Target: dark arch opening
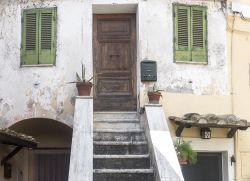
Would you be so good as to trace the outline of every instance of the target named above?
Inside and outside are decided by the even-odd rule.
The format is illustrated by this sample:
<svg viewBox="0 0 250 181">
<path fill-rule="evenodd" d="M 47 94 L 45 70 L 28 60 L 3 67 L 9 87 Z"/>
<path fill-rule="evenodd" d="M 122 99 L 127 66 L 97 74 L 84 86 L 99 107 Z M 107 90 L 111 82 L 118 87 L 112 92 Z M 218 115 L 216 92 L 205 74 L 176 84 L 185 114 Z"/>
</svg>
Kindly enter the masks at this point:
<svg viewBox="0 0 250 181">
<path fill-rule="evenodd" d="M 21 158 L 22 162 L 18 164 L 22 165 L 22 170 L 27 170 L 27 172 L 23 172 L 21 176 L 24 180 L 31 181 L 35 180 L 58 181 L 68 181 L 68 177 L 70 158 L 70 151 L 72 135 L 72 128 L 58 121 L 50 119 L 40 118 L 33 118 L 20 121 L 11 126 L 10 125 L 10 129 L 32 136 L 38 141 L 38 148 L 34 150 L 30 150 L 26 149 L 16 157 L 17 160 Z"/>
</svg>

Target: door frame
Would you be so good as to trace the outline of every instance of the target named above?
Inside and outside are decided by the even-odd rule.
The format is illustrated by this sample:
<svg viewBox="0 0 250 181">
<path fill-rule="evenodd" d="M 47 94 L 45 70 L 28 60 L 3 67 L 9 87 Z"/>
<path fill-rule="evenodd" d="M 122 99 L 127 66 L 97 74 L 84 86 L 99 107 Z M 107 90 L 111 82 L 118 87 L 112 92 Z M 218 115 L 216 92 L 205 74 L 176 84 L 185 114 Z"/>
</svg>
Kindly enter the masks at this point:
<svg viewBox="0 0 250 181">
<path fill-rule="evenodd" d="M 199 159 L 199 155 L 201 157 L 207 157 L 205 158 L 209 159 L 209 157 L 214 156 L 212 157 L 217 157 L 218 160 L 216 161 L 218 161 L 219 171 L 218 175 L 220 179 L 220 181 L 225 181 L 225 179 L 223 175 L 223 152 L 197 152 L 197 156 L 198 158 L 196 159 Z M 186 164 L 188 165 L 181 165 L 182 169 L 182 170 L 189 167 L 190 167 L 194 166 L 192 165 Z M 190 174 L 190 172 L 186 172 L 188 171 L 185 172 Z"/>
<path fill-rule="evenodd" d="M 231 156 L 235 155 L 234 143 L 234 139 L 222 138 L 215 138 L 207 140 L 202 139 L 198 138 L 194 138 L 186 137 L 185 139 L 186 141 L 190 141 L 194 150 L 197 152 L 206 153 L 221 153 L 222 155 L 222 175 L 223 181 L 234 180 L 236 171 L 235 173 L 236 164 L 234 162 L 231 166 L 230 160 Z"/>
</svg>

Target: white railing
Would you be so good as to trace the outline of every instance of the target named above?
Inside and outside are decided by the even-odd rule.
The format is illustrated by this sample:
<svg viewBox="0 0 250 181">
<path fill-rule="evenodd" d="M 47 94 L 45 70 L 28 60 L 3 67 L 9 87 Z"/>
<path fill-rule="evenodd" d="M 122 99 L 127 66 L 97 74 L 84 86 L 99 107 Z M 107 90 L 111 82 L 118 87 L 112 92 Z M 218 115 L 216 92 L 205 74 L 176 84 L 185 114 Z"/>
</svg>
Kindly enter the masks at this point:
<svg viewBox="0 0 250 181">
<path fill-rule="evenodd" d="M 149 104 L 145 106 L 145 113 L 143 117 L 144 126 L 146 131 L 146 135 L 148 139 L 149 143 L 149 147 L 152 157 L 153 164 L 156 169 L 156 176 L 158 181 L 184 181 L 182 173 L 181 168 L 178 161 L 171 136 L 167 123 L 162 106 L 157 104 Z"/>
<path fill-rule="evenodd" d="M 85 96 L 76 97 L 74 117 L 73 131 L 70 162 L 69 177 L 68 181 L 93 181 L 93 98 Z"/>
</svg>

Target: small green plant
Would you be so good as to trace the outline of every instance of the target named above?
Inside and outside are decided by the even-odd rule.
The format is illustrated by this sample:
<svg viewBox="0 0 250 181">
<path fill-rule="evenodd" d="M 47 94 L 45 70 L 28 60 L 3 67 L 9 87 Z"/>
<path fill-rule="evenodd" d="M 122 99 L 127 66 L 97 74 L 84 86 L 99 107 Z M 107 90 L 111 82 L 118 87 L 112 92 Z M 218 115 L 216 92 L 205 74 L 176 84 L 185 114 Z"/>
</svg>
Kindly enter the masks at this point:
<svg viewBox="0 0 250 181">
<path fill-rule="evenodd" d="M 77 72 L 76 73 L 76 81 L 68 82 L 71 83 L 77 83 L 84 82 L 89 83 L 87 82 L 92 83 L 90 81 L 94 78 L 92 77 L 88 80 L 86 82 L 85 75 L 85 66 L 82 62 L 82 65 L 81 70 L 82 68 L 81 78 Z"/>
<path fill-rule="evenodd" d="M 179 160 L 180 162 L 180 160 L 184 161 L 182 160 L 188 161 L 188 163 L 193 165 L 196 164 L 197 160 L 197 152 L 193 150 L 191 145 L 190 143 L 192 142 L 187 142 L 182 139 L 183 138 L 178 138 L 175 142 L 174 146 L 175 146 L 176 153 Z"/>
<path fill-rule="evenodd" d="M 73 83 L 75 83 L 78 91 L 78 95 L 81 96 L 90 96 L 92 87 L 94 86 L 92 82 L 89 82 L 94 78 L 92 77 L 88 80 L 86 80 L 85 75 L 85 67 L 83 63 L 82 64 L 82 71 L 81 78 L 77 72 L 76 75 L 76 81 L 68 82 L 68 84 Z"/>
<path fill-rule="evenodd" d="M 164 91 L 159 89 L 158 89 L 156 84 L 154 84 L 152 88 L 151 86 L 148 90 L 148 92 L 159 92 Z"/>
</svg>

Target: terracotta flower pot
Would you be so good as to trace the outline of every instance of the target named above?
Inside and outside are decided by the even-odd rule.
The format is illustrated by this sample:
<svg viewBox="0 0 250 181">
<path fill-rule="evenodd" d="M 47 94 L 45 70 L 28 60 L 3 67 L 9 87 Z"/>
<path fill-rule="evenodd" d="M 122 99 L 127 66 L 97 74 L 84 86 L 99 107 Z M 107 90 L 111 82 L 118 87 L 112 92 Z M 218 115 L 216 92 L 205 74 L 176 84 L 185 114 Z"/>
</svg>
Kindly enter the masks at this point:
<svg viewBox="0 0 250 181">
<path fill-rule="evenodd" d="M 91 89 L 93 85 L 91 82 L 77 82 L 76 85 L 78 92 L 79 96 L 90 96 L 91 90 Z"/>
<path fill-rule="evenodd" d="M 162 95 L 161 96 L 161 92 L 148 92 L 149 103 L 155 104 L 159 104 L 159 100 Z"/>
<path fill-rule="evenodd" d="M 187 165 L 187 159 L 183 158 L 181 159 L 179 159 L 180 166 L 181 165 Z"/>
</svg>

